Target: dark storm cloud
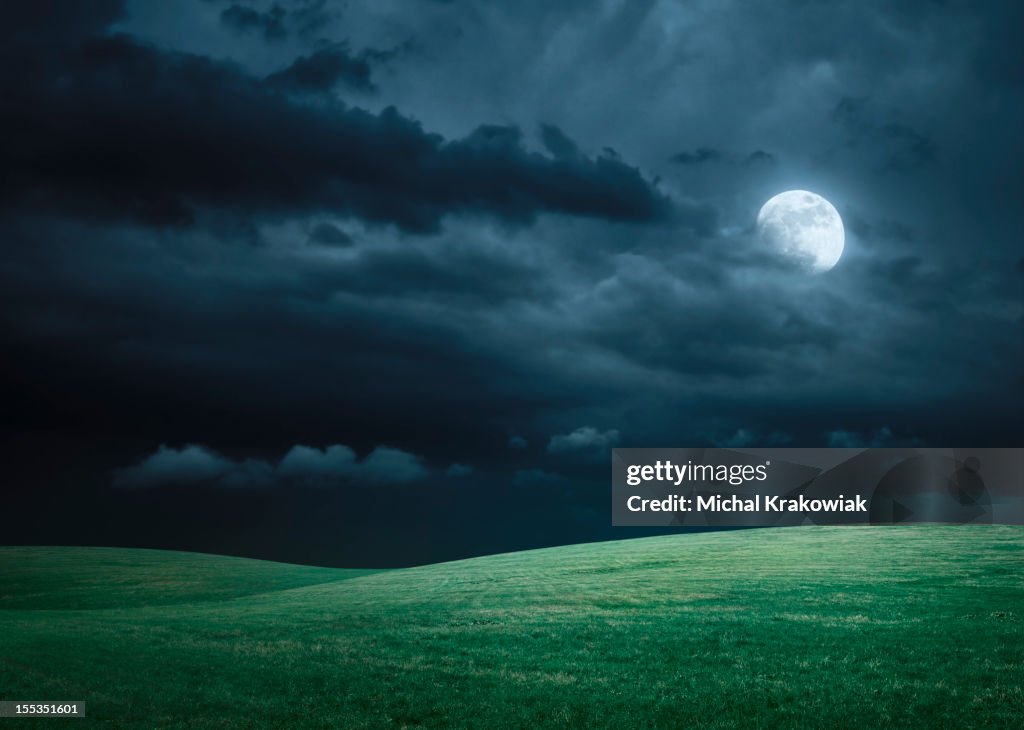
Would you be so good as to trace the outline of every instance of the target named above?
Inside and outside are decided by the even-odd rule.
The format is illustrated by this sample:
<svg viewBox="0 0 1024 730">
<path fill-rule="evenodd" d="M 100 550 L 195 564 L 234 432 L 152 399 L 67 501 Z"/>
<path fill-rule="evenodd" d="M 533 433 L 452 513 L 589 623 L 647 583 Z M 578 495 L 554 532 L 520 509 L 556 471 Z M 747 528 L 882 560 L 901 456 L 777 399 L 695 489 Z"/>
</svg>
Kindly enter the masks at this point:
<svg viewBox="0 0 1024 730">
<path fill-rule="evenodd" d="M 3 442 L 23 514 L 39 514 L 53 490 L 106 526 L 81 535 L 181 547 L 184 531 L 206 530 L 183 544 L 293 557 L 387 554 L 393 563 L 620 535 L 608 528 L 604 450 L 610 445 L 748 446 L 854 444 L 1011 445 L 1021 429 L 1024 340 L 1019 227 L 1022 91 L 1006 61 L 1019 53 L 1006 12 L 957 2 L 691 3 L 563 2 L 279 3 L 287 36 L 268 43 L 260 25 L 244 33 L 216 22 L 229 3 L 198 6 L 184 0 L 170 16 L 161 3 L 68 4 L 67 11 L 0 23 L 4 46 L 0 194 L 0 385 L 5 433 L 39 434 Z M 753 219 L 767 197 L 787 188 L 816 189 L 836 204 L 846 224 L 847 248 L 836 269 L 813 278 L 795 272 L 758 241 Z M 409 456 L 380 457 L 381 468 L 420 465 L 428 474 L 409 483 L 296 490 L 361 465 L 383 443 Z M 145 467 L 151 489 L 109 489 L 112 472 Z M 361 49 L 403 49 L 385 60 Z M 272 3 L 244 5 L 264 15 Z M 271 489 L 194 488 L 269 485 Z"/>
<path fill-rule="evenodd" d="M 20 52 L 43 42 L 59 45 L 70 43 L 99 33 L 124 15 L 124 0 L 82 0 L 78 2 L 43 2 L 10 4 L 3 9 L 3 21 L 0 25 L 0 36 L 5 42 L 21 46 Z"/>
<path fill-rule="evenodd" d="M 628 355 L 632 361 L 654 368 L 668 368 L 678 373 L 708 376 L 750 377 L 776 371 L 779 356 L 787 360 L 798 352 L 804 352 L 804 358 L 794 358 L 793 367 L 800 368 L 799 360 L 809 357 L 814 361 L 841 345 L 842 337 L 827 321 L 829 309 L 838 308 L 838 302 L 819 296 L 817 314 L 808 313 L 803 302 L 783 297 L 773 288 L 760 291 L 750 288 L 743 294 L 749 303 L 758 302 L 754 307 L 737 308 L 733 299 L 737 294 L 727 279 L 716 282 L 717 293 L 702 285 L 699 273 L 690 273 L 692 285 L 682 284 L 670 270 L 641 261 L 627 259 L 614 280 L 607 281 L 598 301 L 591 306 L 602 315 L 594 318 L 591 336 L 596 342 Z M 780 284 L 785 286 L 786 277 L 780 277 Z"/>
<path fill-rule="evenodd" d="M 743 157 L 743 163 L 748 165 L 761 163 L 768 164 L 774 164 L 776 160 L 775 156 L 770 153 L 763 150 L 756 150 Z"/>
<path fill-rule="evenodd" d="M 714 149 L 703 147 L 697 149 L 692 152 L 681 152 L 672 156 L 671 161 L 679 164 L 690 165 L 720 160 L 724 157 L 721 151 Z"/>
<path fill-rule="evenodd" d="M 293 32 L 301 38 L 309 38 L 321 32 L 340 15 L 338 3 L 328 0 L 285 0 L 268 4 L 249 1 L 238 3 L 231 0 L 200 0 L 206 4 L 224 7 L 219 13 L 219 20 L 224 27 L 241 36 L 256 35 L 271 43 L 278 42 L 286 38 Z"/>
<path fill-rule="evenodd" d="M 352 245 L 353 241 L 352 237 L 336 226 L 332 224 L 324 222 L 320 222 L 315 225 L 311 231 L 309 237 L 310 244 L 334 247 L 346 247 Z"/>
<path fill-rule="evenodd" d="M 340 85 L 353 90 L 371 92 L 377 90 L 372 81 L 372 68 L 369 60 L 374 54 L 364 53 L 354 57 L 345 44 L 318 50 L 312 54 L 298 58 L 288 67 L 268 76 L 265 82 L 274 87 L 289 91 L 324 93 Z"/>
<path fill-rule="evenodd" d="M 233 4 L 221 11 L 220 20 L 225 26 L 242 33 L 255 32 L 261 33 L 265 39 L 272 41 L 284 39 L 287 35 L 287 30 L 284 23 L 286 12 L 281 6 L 274 4 L 266 12 L 261 12 L 251 7 L 237 4 Z"/>
<path fill-rule="evenodd" d="M 565 486 L 566 482 L 562 476 L 556 473 L 546 471 L 542 469 L 524 469 L 515 471 L 512 481 L 515 486 L 524 487 L 533 487 L 552 488 Z"/>
<path fill-rule="evenodd" d="M 1021 43 L 1020 28 L 1024 26 L 1024 6 L 1015 2 L 994 3 L 982 17 L 981 22 L 985 30 L 984 36 L 985 42 L 979 43 L 974 52 L 974 65 L 976 71 L 982 79 L 1011 87 L 1024 85 L 1024 44 Z"/>
<path fill-rule="evenodd" d="M 91 227 L 32 224 L 30 232 L 5 227 L 2 238 L 19 253 L 0 264 L 4 283 L 0 324 L 8 335 L 3 344 L 5 418 L 26 428 L 47 428 L 59 421 L 63 428 L 109 431 L 127 428 L 144 442 L 202 443 L 220 451 L 278 452 L 292 443 L 345 443 L 364 453 L 382 442 L 428 456 L 440 463 L 474 461 L 479 452 L 504 452 L 509 429 L 531 434 L 531 410 L 581 402 L 580 389 L 542 378 L 542 366 L 509 355 L 520 345 L 526 359 L 542 340 L 508 342 L 522 336 L 520 327 L 506 327 L 492 309 L 503 300 L 513 309 L 526 297 L 539 302 L 528 286 L 517 287 L 505 269 L 489 275 L 480 266 L 488 261 L 452 242 L 450 253 L 435 239 L 414 247 L 376 246 L 323 250 L 306 246 L 228 244 L 186 232 L 161 234 L 162 244 L 140 259 L 138 233 L 129 228 L 118 232 Z M 415 267 L 365 270 L 365 280 L 355 273 L 366 262 L 403 261 L 402 252 L 415 256 L 445 279 L 421 279 Z M 440 263 L 461 256 L 468 267 L 458 282 Z M 61 352 L 74 353 L 74 370 L 66 370 Z"/>
<path fill-rule="evenodd" d="M 890 123 L 882 126 L 879 131 L 882 137 L 890 141 L 893 148 L 890 158 L 886 164 L 888 170 L 913 169 L 924 166 L 934 161 L 937 153 L 937 147 L 933 141 L 908 125 Z"/>
<path fill-rule="evenodd" d="M 747 166 L 761 164 L 770 165 L 776 163 L 775 156 L 762 150 L 755 150 L 746 154 L 734 154 L 711 148 L 701 147 L 689 152 L 680 152 L 669 158 L 671 162 L 680 165 L 701 165 L 709 163 L 725 162 Z"/>
<path fill-rule="evenodd" d="M 906 224 L 896 220 L 885 219 L 873 220 L 868 220 L 858 211 L 853 209 L 843 211 L 843 217 L 846 228 L 858 237 L 864 240 L 890 240 L 905 243 L 911 242 L 914 238 L 914 233 Z"/>
<path fill-rule="evenodd" d="M 7 71 L 9 91 L 0 107 L 15 148 L 9 148 L 4 189 L 8 205 L 57 207 L 74 214 L 99 219 L 130 218 L 155 225 L 192 225 L 198 209 L 210 208 L 250 215 L 278 216 L 327 211 L 420 232 L 437 230 L 445 214 L 483 213 L 522 224 L 547 211 L 619 220 L 648 221 L 664 217 L 670 205 L 635 169 L 609 157 L 558 159 L 527 151 L 517 127 L 483 125 L 464 138 L 446 141 L 390 107 L 377 114 L 333 103 L 313 107 L 294 103 L 231 66 L 195 56 L 162 52 L 119 35 L 69 46 L 53 55 L 28 50 L 31 73 Z"/>
<path fill-rule="evenodd" d="M 551 296 L 550 285 L 535 269 L 515 260 L 469 249 L 451 248 L 442 259 L 421 251 L 408 249 L 372 250 L 363 253 L 349 263 L 338 263 L 328 272 L 310 274 L 310 279 L 336 290 L 375 296 L 409 297 L 424 296 L 465 304 L 496 305 L 511 299 L 529 299 L 540 303 Z"/>
<path fill-rule="evenodd" d="M 937 156 L 938 148 L 934 141 L 908 124 L 891 122 L 879 123 L 873 121 L 869 108 L 869 98 L 847 98 L 840 99 L 833 111 L 832 117 L 847 131 L 849 146 L 864 150 L 865 154 L 879 157 L 881 171 L 900 172 L 912 171 L 932 163 Z"/>
<path fill-rule="evenodd" d="M 340 14 L 338 6 L 328 0 L 295 0 L 291 7 L 291 19 L 292 25 L 300 36 L 309 37 L 321 32 L 328 24 Z"/>
<path fill-rule="evenodd" d="M 580 154 L 578 147 L 562 130 L 557 127 L 552 125 L 545 124 L 541 126 L 541 138 L 545 147 L 552 156 L 559 159 L 572 159 L 578 157 Z M 615 155 L 609 155 L 611 158 Z"/>
</svg>

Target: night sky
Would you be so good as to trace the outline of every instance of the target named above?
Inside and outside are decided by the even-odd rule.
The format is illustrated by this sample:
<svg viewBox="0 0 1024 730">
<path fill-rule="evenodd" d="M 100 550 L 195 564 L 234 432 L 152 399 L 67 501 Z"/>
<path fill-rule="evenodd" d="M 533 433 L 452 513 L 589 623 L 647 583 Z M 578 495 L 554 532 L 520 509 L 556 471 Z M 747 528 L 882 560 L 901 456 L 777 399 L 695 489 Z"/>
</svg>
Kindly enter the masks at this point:
<svg viewBox="0 0 1024 730">
<path fill-rule="evenodd" d="M 98 544 L 190 549 L 343 566 L 409 565 L 514 549 L 647 534 L 610 527 L 610 447 L 620 446 L 1020 446 L 1024 428 L 1024 38 L 1024 4 L 929 0 L 816 2 L 462 1 L 127 2 L 54 0 L 5 6 L 0 26 L 0 392 L 1 544 Z M 836 268 L 817 275 L 796 269 L 767 249 L 753 228 L 758 209 L 771 195 L 793 188 L 816 191 L 836 205 L 846 226 L 846 249 Z"/>
</svg>

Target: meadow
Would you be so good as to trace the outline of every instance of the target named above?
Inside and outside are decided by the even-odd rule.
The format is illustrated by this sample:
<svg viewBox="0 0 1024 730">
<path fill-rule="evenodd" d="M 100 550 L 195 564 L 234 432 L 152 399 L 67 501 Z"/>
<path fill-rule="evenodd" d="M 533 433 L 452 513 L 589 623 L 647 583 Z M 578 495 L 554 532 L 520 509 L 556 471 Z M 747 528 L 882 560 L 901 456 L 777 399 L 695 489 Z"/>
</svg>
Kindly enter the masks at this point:
<svg viewBox="0 0 1024 730">
<path fill-rule="evenodd" d="M 830 727 L 1022 727 L 1024 723 L 1024 528 L 997 526 L 902 526 L 898 527 L 806 527 L 693 534 L 559 547 L 399 570 L 363 571 L 305 567 L 199 554 L 108 548 L 0 548 L 0 699 L 86 700 L 88 717 L 74 724 L 131 727 L 513 728 Z M 65 725 L 71 720 L 31 720 L 34 726 Z"/>
</svg>

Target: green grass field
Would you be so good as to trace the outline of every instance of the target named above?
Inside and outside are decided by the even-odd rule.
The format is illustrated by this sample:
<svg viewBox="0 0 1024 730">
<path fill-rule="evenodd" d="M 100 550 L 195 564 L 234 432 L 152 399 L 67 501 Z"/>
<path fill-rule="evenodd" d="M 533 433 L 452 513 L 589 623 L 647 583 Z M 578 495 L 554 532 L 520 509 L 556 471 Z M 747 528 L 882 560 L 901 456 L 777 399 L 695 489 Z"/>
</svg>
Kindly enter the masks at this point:
<svg viewBox="0 0 1024 730">
<path fill-rule="evenodd" d="M 123 727 L 609 727 L 1024 727 L 1024 527 L 877 527 L 797 528 L 695 534 L 547 549 L 394 571 L 343 571 L 183 553 L 85 548 L 0 548 L 0 699 L 85 699 L 88 720 Z M 69 720 L 0 722 L 64 725 Z"/>
</svg>

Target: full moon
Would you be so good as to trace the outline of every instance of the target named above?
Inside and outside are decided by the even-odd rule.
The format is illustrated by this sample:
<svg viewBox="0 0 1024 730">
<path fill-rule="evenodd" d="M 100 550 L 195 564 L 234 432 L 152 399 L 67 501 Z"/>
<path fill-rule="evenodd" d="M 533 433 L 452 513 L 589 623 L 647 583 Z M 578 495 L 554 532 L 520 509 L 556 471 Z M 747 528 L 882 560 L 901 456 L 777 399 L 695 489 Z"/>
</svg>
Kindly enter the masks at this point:
<svg viewBox="0 0 1024 730">
<path fill-rule="evenodd" d="M 818 273 L 831 269 L 838 261 L 844 249 L 844 229 L 841 217 L 834 206 L 828 200 L 812 192 L 801 190 L 790 190 L 774 196 L 761 207 L 757 217 L 757 229 L 760 237 L 785 258 L 795 261 L 807 270 Z"/>
</svg>

